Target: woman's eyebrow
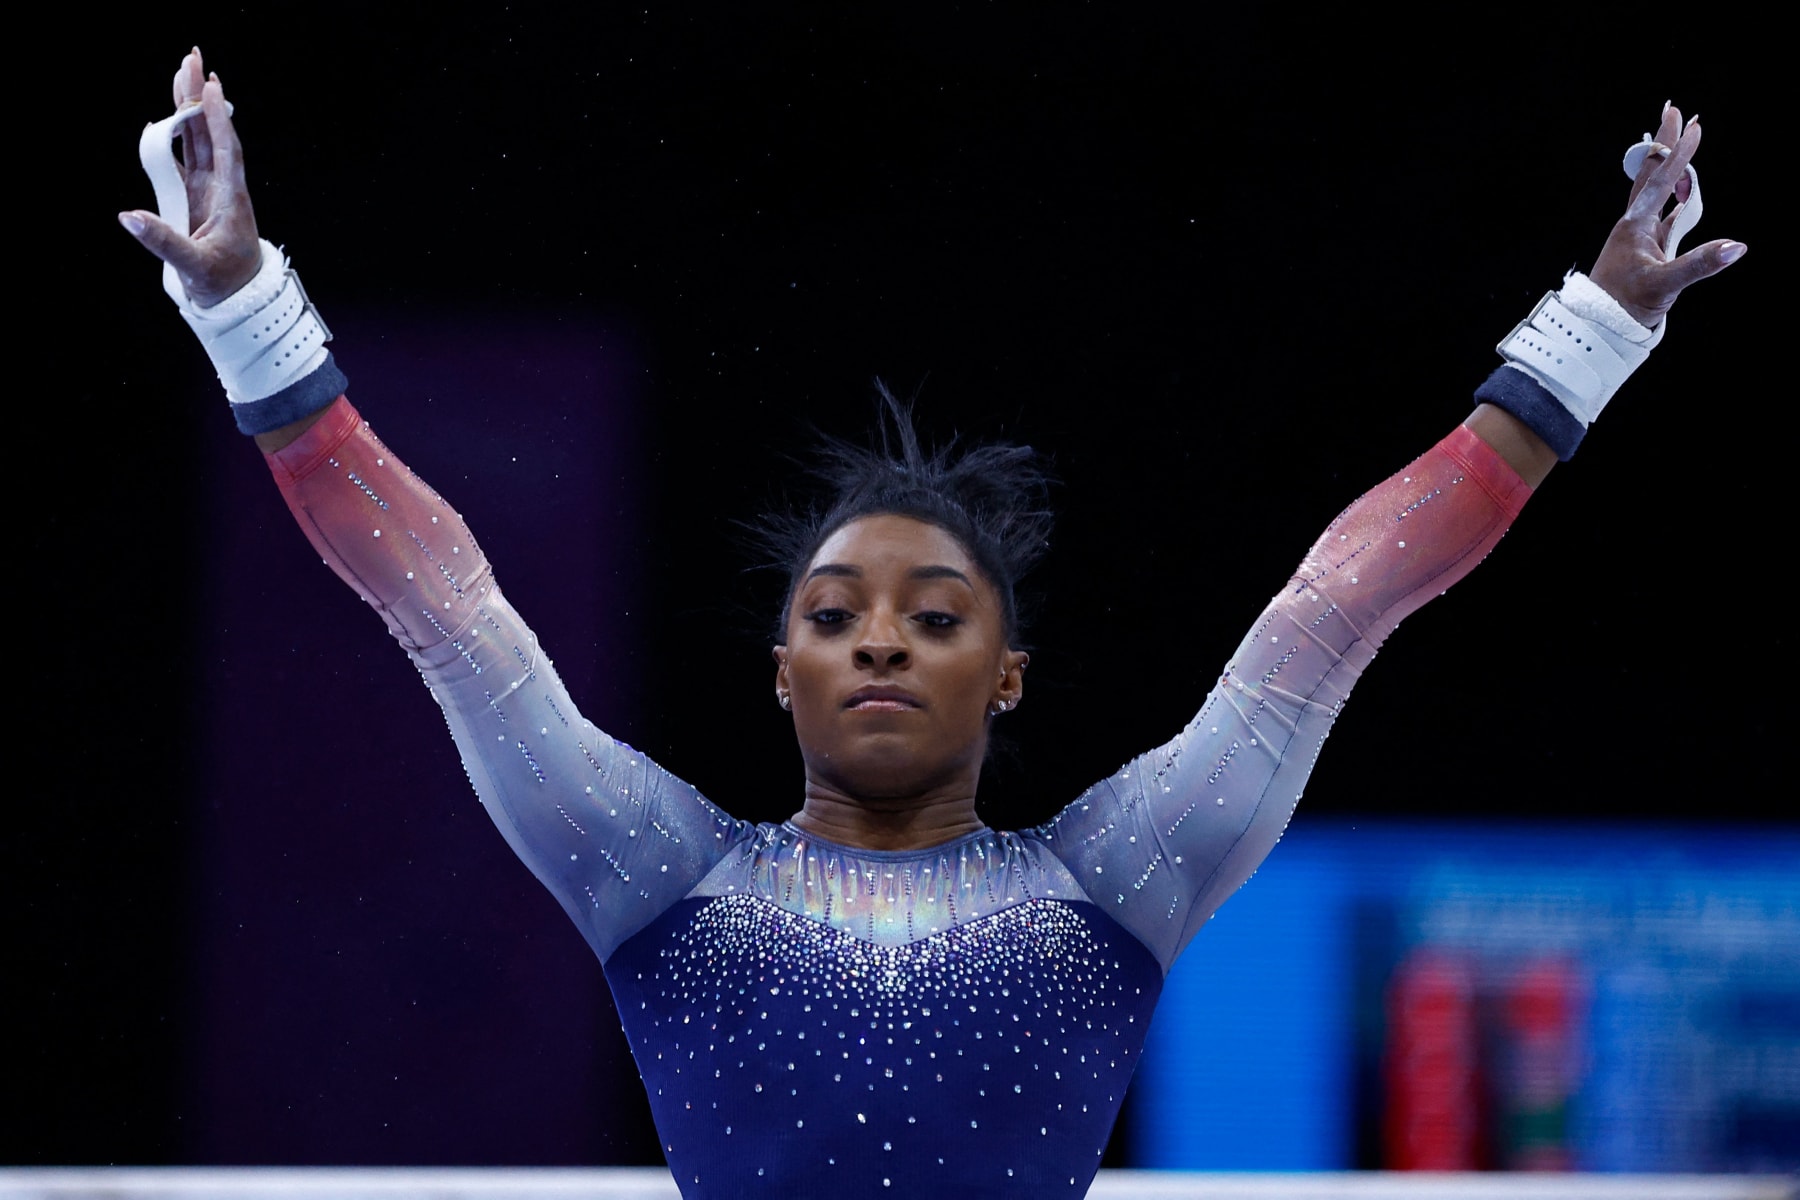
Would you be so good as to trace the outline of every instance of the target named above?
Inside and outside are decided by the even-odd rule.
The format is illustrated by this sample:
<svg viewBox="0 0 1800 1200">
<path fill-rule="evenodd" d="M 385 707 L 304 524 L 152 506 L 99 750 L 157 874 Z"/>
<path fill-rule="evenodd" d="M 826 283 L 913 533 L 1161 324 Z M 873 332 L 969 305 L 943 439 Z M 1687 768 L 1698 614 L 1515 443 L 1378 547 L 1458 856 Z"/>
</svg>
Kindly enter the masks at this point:
<svg viewBox="0 0 1800 1200">
<path fill-rule="evenodd" d="M 953 579 L 960 581 L 972 591 L 976 591 L 971 580 L 964 572 L 947 565 L 928 565 L 914 568 L 907 572 L 908 578 L 916 580 Z M 852 564 L 826 563 L 814 567 L 806 577 L 806 581 L 823 576 L 832 577 L 861 578 L 864 570 Z"/>
<path fill-rule="evenodd" d="M 952 579 L 960 581 L 969 587 L 971 591 L 975 590 L 972 582 L 967 575 L 953 567 L 945 565 L 932 565 L 914 568 L 908 572 L 908 577 L 915 580 Z"/>
</svg>

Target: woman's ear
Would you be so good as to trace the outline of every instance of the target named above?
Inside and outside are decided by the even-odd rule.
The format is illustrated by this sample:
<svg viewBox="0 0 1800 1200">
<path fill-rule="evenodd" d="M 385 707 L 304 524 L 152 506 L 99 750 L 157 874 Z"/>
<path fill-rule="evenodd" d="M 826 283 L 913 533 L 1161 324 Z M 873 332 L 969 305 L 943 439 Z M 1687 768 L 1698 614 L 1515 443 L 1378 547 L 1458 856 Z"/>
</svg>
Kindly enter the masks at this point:
<svg viewBox="0 0 1800 1200">
<path fill-rule="evenodd" d="M 1016 708 L 1022 696 L 1024 672 L 1029 663 L 1029 655 L 1023 651 L 1009 650 L 1003 654 L 1000 674 L 989 706 L 990 712 L 1002 713 Z"/>
<path fill-rule="evenodd" d="M 777 665 L 775 677 L 775 690 L 778 703 L 785 711 L 791 709 L 790 690 L 788 678 L 787 648 L 784 644 L 772 647 L 772 655 Z"/>
</svg>

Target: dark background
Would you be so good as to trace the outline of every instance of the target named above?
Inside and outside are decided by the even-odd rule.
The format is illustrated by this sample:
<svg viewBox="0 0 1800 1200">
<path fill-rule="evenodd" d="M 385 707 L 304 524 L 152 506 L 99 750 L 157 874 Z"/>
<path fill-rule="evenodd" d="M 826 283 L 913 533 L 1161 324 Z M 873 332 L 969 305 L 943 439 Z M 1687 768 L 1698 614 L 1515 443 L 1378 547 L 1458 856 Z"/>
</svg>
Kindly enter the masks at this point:
<svg viewBox="0 0 1800 1200">
<path fill-rule="evenodd" d="M 791 488 L 808 429 L 866 429 L 875 375 L 913 392 L 928 432 L 1026 439 L 1052 454 L 1064 483 L 1026 700 L 983 802 L 993 824 L 1033 822 L 1186 719 L 1257 608 L 1339 507 L 1460 421 L 1501 337 L 1571 265 L 1589 266 L 1626 194 L 1617 159 L 1670 95 L 1703 114 L 1706 217 L 1690 241 L 1733 235 L 1753 252 L 1679 305 L 1666 343 L 1475 578 L 1407 623 L 1339 725 L 1301 814 L 1753 823 L 1791 810 L 1789 585 L 1788 272 L 1771 31 L 1703 15 L 1524 14 L 1448 23 L 947 6 L 862 15 L 643 7 L 583 15 L 525 5 L 487 12 L 326 5 L 290 16 L 61 17 L 22 86 L 25 257 L 28 451 L 14 462 L 26 557 L 12 609 L 23 724 L 8 865 L 14 1092 L 27 1118 L 5 1130 L 8 1162 L 571 1163 L 655 1161 L 656 1147 L 596 964 L 566 920 L 488 827 L 429 699 L 371 614 L 315 562 L 228 417 L 206 365 L 113 213 L 152 202 L 134 154 L 139 127 L 168 113 L 169 74 L 196 39 L 236 105 L 262 231 L 288 247 L 333 330 L 354 398 L 391 445 L 462 508 L 587 712 L 740 815 L 779 820 L 798 801 L 798 759 L 773 694 L 766 635 L 779 584 L 749 566 L 735 525 Z"/>
</svg>

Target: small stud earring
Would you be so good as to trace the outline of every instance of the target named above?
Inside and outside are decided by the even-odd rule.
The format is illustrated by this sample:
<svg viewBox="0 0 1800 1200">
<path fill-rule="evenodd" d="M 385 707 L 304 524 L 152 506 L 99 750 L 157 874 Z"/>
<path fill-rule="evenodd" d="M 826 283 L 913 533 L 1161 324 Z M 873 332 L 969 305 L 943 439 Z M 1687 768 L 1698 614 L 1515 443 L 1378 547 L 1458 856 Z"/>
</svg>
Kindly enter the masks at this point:
<svg viewBox="0 0 1800 1200">
<path fill-rule="evenodd" d="M 777 696 L 779 706 L 785 711 L 791 711 L 791 697 L 789 693 L 781 692 Z"/>
</svg>

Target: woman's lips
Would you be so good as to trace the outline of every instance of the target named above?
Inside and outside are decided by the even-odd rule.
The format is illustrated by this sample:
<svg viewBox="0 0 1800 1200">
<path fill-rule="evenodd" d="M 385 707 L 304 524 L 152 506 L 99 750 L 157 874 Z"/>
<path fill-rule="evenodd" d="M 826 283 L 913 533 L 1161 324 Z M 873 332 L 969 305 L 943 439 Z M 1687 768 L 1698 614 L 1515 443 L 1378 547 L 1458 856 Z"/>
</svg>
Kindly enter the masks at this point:
<svg viewBox="0 0 1800 1200">
<path fill-rule="evenodd" d="M 922 707 L 918 701 L 908 693 L 900 689 L 888 688 L 866 688 L 853 693 L 846 704 L 847 708 L 856 711 L 889 712 L 907 711 Z"/>
</svg>

